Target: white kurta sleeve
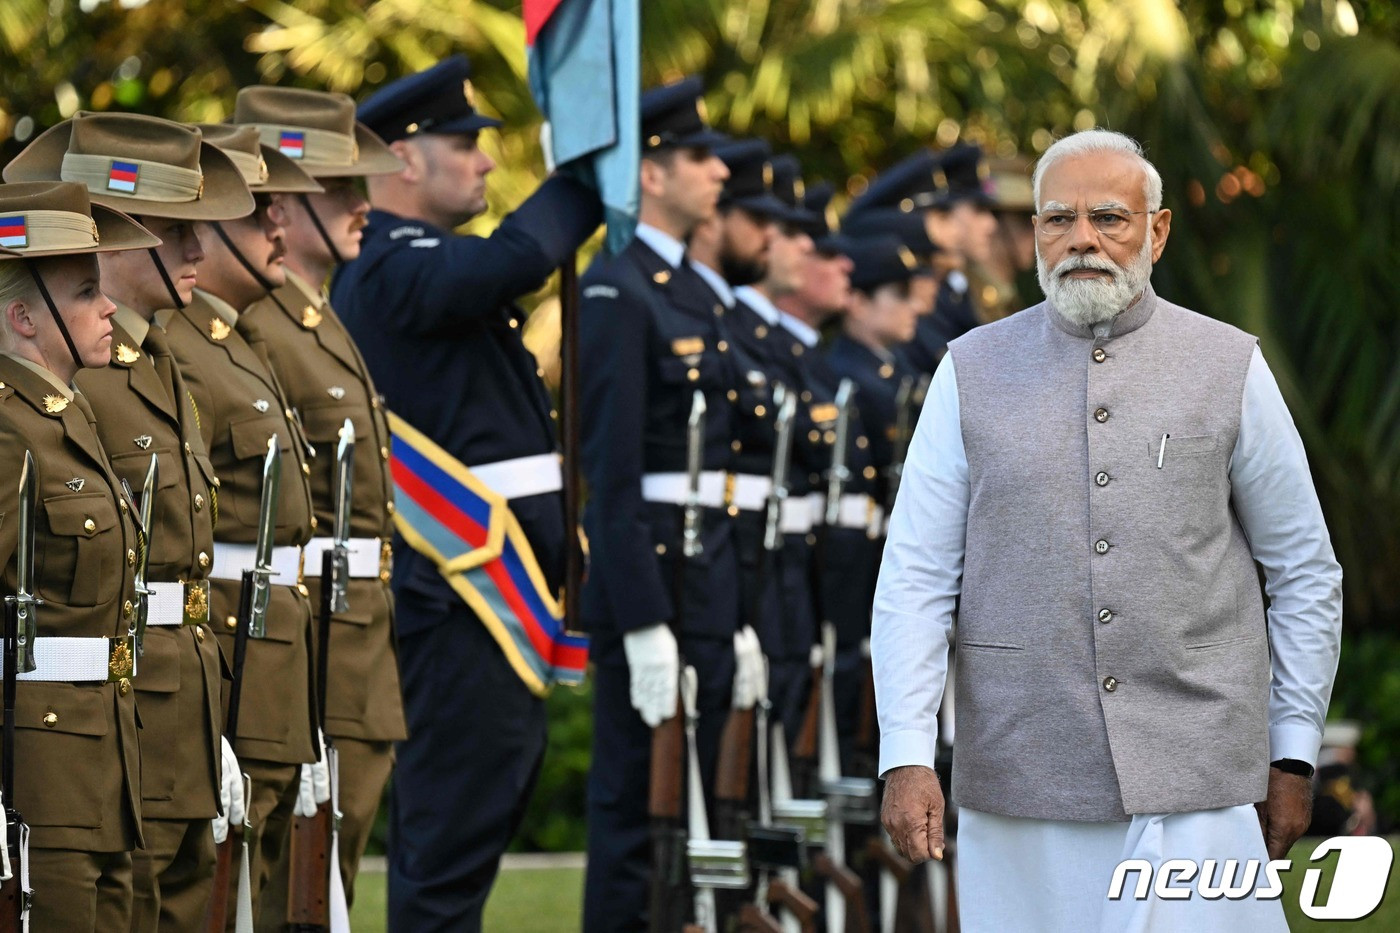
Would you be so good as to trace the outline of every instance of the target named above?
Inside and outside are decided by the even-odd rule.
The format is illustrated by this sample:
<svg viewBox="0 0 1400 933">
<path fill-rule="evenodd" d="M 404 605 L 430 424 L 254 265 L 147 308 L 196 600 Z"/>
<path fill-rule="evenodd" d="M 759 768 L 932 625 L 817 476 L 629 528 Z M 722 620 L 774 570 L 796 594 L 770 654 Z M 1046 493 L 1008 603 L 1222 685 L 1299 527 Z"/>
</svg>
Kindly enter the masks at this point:
<svg viewBox="0 0 1400 933">
<path fill-rule="evenodd" d="M 944 692 L 956 601 L 959 593 L 964 562 L 969 484 L 954 363 L 951 354 L 945 356 L 933 379 L 909 449 L 883 555 L 873 607 L 871 650 L 881 734 L 880 775 L 904 765 L 933 766 L 937 739 L 937 714 Z"/>
<path fill-rule="evenodd" d="M 1313 483 L 1302 442 L 1272 374 L 1257 347 L 1246 376 L 1240 430 L 1230 466 L 1232 501 L 1256 561 L 1263 567 L 1270 605 L 1267 620 L 1272 659 L 1272 674 L 1269 707 L 1271 761 L 1286 757 L 1316 764 L 1339 655 L 1342 606 L 1342 571 L 1337 562 Z"/>
</svg>

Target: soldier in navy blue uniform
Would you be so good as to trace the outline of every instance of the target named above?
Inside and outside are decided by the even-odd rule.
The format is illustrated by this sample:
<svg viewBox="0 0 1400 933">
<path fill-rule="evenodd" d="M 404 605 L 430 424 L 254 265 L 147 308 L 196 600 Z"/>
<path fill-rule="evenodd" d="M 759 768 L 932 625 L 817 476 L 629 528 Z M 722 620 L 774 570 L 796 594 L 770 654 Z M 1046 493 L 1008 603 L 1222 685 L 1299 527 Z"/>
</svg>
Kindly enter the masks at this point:
<svg viewBox="0 0 1400 933">
<path fill-rule="evenodd" d="M 751 684 L 762 663 L 755 643 L 741 651 L 735 636 L 742 628 L 738 562 L 725 487 L 731 460 L 733 368 L 723 321 L 724 306 L 686 260 L 684 242 L 698 224 L 713 216 L 728 171 L 711 149 L 724 138 L 706 127 L 698 112 L 699 80 L 689 79 L 642 95 L 641 214 L 636 238 L 618 257 L 598 259 L 583 278 L 580 330 L 582 408 L 591 415 L 582 425 L 582 455 L 590 492 L 585 518 L 591 549 L 591 567 L 581 610 L 593 639 L 590 653 L 595 669 L 594 738 L 588 797 L 588 866 L 584 910 L 585 931 L 636 931 L 646 929 L 649 837 L 646 807 L 651 738 L 649 729 L 675 714 L 679 657 L 699 674 L 699 761 L 705 788 L 712 788 L 719 733 L 735 697 L 734 684 Z M 702 553 L 679 572 L 686 465 L 687 421 L 697 389 L 704 394 L 708 410 L 702 462 Z"/>
<path fill-rule="evenodd" d="M 340 267 L 333 282 L 332 301 L 355 339 L 389 408 L 504 496 L 527 537 L 552 592 L 559 588 L 566 539 L 553 409 L 533 357 L 520 340 L 524 314 L 512 302 L 539 287 L 601 222 L 598 197 L 574 180 L 553 176 L 488 238 L 456 235 L 452 229 L 485 209 L 485 177 L 494 164 L 477 146 L 478 132 L 500 123 L 477 112 L 471 100 L 468 60 L 457 55 L 422 73 L 388 84 L 358 107 L 358 118 L 383 138 L 407 167 L 402 173 L 369 180 L 371 211 L 359 258 Z M 408 739 L 398 745 L 390 811 L 389 928 L 396 931 L 476 930 L 502 854 L 516 829 L 536 779 L 546 740 L 545 706 L 513 672 L 497 642 L 429 560 L 396 537 L 393 586 Z"/>
<path fill-rule="evenodd" d="M 987 170 L 981 147 L 962 143 L 940 154 L 940 164 L 946 184 L 935 194 L 932 206 L 936 224 L 941 223 L 951 229 L 947 260 L 949 264 L 938 295 L 939 306 L 947 311 L 945 319 L 952 326 L 950 340 L 983 323 L 970 289 L 967 274 L 969 260 L 987 255 L 997 231 L 997 223 L 993 210 L 996 201 L 982 187 Z"/>
</svg>

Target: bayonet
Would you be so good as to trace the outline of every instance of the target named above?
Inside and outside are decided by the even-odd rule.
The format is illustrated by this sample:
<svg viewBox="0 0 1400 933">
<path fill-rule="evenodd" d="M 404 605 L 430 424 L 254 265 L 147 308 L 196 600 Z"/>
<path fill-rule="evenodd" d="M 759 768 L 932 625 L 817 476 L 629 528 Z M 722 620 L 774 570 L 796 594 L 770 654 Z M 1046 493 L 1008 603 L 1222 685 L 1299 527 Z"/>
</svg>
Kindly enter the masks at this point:
<svg viewBox="0 0 1400 933">
<path fill-rule="evenodd" d="M 253 570 L 253 590 L 250 606 L 249 637 L 260 639 L 266 636 L 266 617 L 271 593 L 270 582 L 273 573 L 272 560 L 276 514 L 280 490 L 281 458 L 277 436 L 273 434 L 268 441 L 268 452 L 264 462 L 263 479 L 255 553 L 255 566 Z"/>
<path fill-rule="evenodd" d="M 144 637 L 149 617 L 150 598 L 155 594 L 148 582 L 152 538 L 153 516 L 159 470 L 157 455 L 152 454 L 143 485 L 139 513 L 141 544 L 135 567 L 135 590 L 137 595 L 136 612 L 129 634 L 134 636 L 137 656 L 142 655 L 144 648 Z"/>
<path fill-rule="evenodd" d="M 788 495 L 789 476 L 791 457 L 793 425 L 799 393 L 788 390 L 780 383 L 774 386 L 774 399 L 778 412 L 775 426 L 776 438 L 765 524 L 764 548 L 771 552 L 781 548 L 781 513 L 783 504 Z"/>
<path fill-rule="evenodd" d="M 841 496 L 850 477 L 850 471 L 847 461 L 847 451 L 850 429 L 850 423 L 855 385 L 851 379 L 845 377 L 839 384 L 835 402 L 837 409 L 837 420 L 827 487 L 825 519 L 827 527 L 835 527 L 839 521 Z"/>
<path fill-rule="evenodd" d="M 36 596 L 34 576 L 35 516 L 37 509 L 37 479 L 35 463 L 31 452 L 26 450 L 20 478 L 16 560 L 16 592 L 14 596 L 7 596 L 6 600 L 13 603 L 17 625 L 16 646 L 16 673 L 29 673 L 36 670 L 35 642 L 37 635 L 37 608 L 43 601 Z"/>
<path fill-rule="evenodd" d="M 349 550 L 353 480 L 353 458 L 356 439 L 352 421 L 347 417 L 340 432 L 336 458 L 335 497 L 335 509 L 333 526 L 334 554 L 331 610 L 336 613 L 345 613 L 348 609 Z"/>
<path fill-rule="evenodd" d="M 700 494 L 701 472 L 703 461 L 706 415 L 706 403 L 704 395 L 699 389 L 693 393 L 692 407 L 687 423 L 687 495 L 684 507 L 683 542 L 683 553 L 686 558 L 695 558 L 703 552 L 701 533 L 702 506 Z"/>
</svg>

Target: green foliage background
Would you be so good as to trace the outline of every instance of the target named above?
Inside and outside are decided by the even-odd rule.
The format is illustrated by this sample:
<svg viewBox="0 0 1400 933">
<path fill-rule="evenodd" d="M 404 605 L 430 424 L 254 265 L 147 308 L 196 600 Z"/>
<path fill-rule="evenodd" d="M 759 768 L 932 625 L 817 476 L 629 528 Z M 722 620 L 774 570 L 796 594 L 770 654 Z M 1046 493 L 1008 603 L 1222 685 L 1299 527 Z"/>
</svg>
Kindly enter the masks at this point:
<svg viewBox="0 0 1400 933">
<path fill-rule="evenodd" d="M 998 154 L 1039 153 L 1060 133 L 1099 124 L 1140 137 L 1163 175 L 1174 236 L 1154 279 L 1163 295 L 1257 333 L 1303 433 L 1346 580 L 1347 636 L 1334 709 L 1367 724 L 1363 750 L 1386 813 L 1400 813 L 1400 657 L 1400 364 L 1396 354 L 1400 300 L 1400 11 L 1386 0 L 642 0 L 645 82 L 702 73 L 712 122 L 738 133 L 754 133 L 801 155 L 810 177 L 833 179 L 848 194 L 858 192 L 872 173 L 917 147 L 972 138 Z M 218 121 L 229 113 L 237 86 L 260 81 L 333 88 L 357 96 L 459 49 L 471 54 L 483 107 L 506 119 L 508 130 L 484 140 L 501 166 L 491 189 L 493 212 L 474 224 L 483 231 L 534 188 L 544 171 L 536 146 L 538 117 L 528 96 L 519 4 L 465 0 L 5 0 L 0 13 L 0 161 L 14 154 L 26 138 L 78 109 L 127 109 L 185 120 Z M 527 846 L 576 848 L 588 726 L 586 697 L 567 691 L 555 697 L 550 760 L 523 839 Z"/>
</svg>

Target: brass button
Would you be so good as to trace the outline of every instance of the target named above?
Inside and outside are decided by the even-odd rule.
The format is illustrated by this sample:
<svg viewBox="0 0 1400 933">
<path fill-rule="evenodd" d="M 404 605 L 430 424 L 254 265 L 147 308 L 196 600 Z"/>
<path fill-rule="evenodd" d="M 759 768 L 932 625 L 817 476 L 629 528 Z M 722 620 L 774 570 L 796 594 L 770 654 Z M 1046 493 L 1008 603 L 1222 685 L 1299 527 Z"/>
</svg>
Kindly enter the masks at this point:
<svg viewBox="0 0 1400 933">
<path fill-rule="evenodd" d="M 738 395 L 737 391 L 733 389 L 727 390 L 726 396 L 727 400 L 732 403 L 737 401 Z"/>
<path fill-rule="evenodd" d="M 196 494 L 193 501 L 195 511 L 197 512 L 202 510 L 205 501 L 202 494 Z"/>
<path fill-rule="evenodd" d="M 210 557 L 207 552 L 201 551 L 198 555 L 197 560 L 201 569 L 207 569 L 210 565 Z"/>
<path fill-rule="evenodd" d="M 136 558 L 136 552 L 132 549 L 128 549 L 127 554 L 127 562 L 129 566 L 134 566 Z"/>
<path fill-rule="evenodd" d="M 862 472 L 863 477 L 868 480 L 874 480 L 877 475 L 877 469 L 872 465 L 867 465 Z"/>
<path fill-rule="evenodd" d="M 184 444 L 184 452 L 188 455 L 192 453 L 191 445 L 187 441 Z"/>
<path fill-rule="evenodd" d="M 1103 539 L 1099 539 L 1094 546 L 1095 551 L 1099 554 L 1106 554 L 1110 547 L 1109 543 Z"/>
<path fill-rule="evenodd" d="M 738 439 L 731 441 L 731 450 L 735 453 L 739 453 L 742 449 L 742 444 Z"/>
<path fill-rule="evenodd" d="M 370 399 L 371 408 L 377 410 L 380 406 L 380 401 L 378 395 L 372 395 Z"/>
<path fill-rule="evenodd" d="M 205 632 L 202 626 L 195 626 L 195 636 L 198 642 L 203 643 L 205 640 Z"/>
<path fill-rule="evenodd" d="M 810 391 L 804 390 L 800 395 L 800 399 L 804 404 L 812 402 L 812 395 Z"/>
<path fill-rule="evenodd" d="M 386 446 L 381 446 L 380 450 L 381 458 L 382 459 L 387 461 L 389 458 L 389 448 Z"/>
<path fill-rule="evenodd" d="M 794 356 L 802 356 L 805 350 L 805 348 L 800 344 L 794 344 L 792 347 L 792 352 Z"/>
<path fill-rule="evenodd" d="M 310 476 L 310 468 L 307 463 L 303 462 L 301 465 L 301 469 L 304 475 Z"/>
<path fill-rule="evenodd" d="M 118 503 L 121 510 L 124 513 L 128 512 L 129 508 L 127 503 L 124 498 L 119 498 Z"/>
<path fill-rule="evenodd" d="M 58 723 L 58 715 L 50 709 L 44 716 L 42 721 L 46 727 L 53 728 Z"/>
<path fill-rule="evenodd" d="M 1109 483 L 1110 479 L 1109 475 L 1105 472 L 1101 471 L 1095 475 L 1095 483 L 1101 487 L 1105 486 Z"/>
<path fill-rule="evenodd" d="M 85 521 L 83 526 L 85 531 L 90 534 L 96 531 L 96 524 L 94 520 L 88 517 Z"/>
<path fill-rule="evenodd" d="M 656 554 L 661 555 L 665 555 L 667 549 L 665 543 L 659 543 L 655 545 L 655 550 Z"/>
<path fill-rule="evenodd" d="M 310 525 L 311 529 L 315 530 L 318 526 L 318 519 L 313 515 L 310 519 Z"/>
<path fill-rule="evenodd" d="M 121 678 L 118 682 L 118 688 L 119 694 L 123 697 L 127 696 L 130 692 L 131 688 L 131 684 L 129 678 Z"/>
<path fill-rule="evenodd" d="M 717 350 L 721 353 L 727 353 L 729 346 L 727 341 L 720 339 L 717 344 Z"/>
<path fill-rule="evenodd" d="M 1107 355 L 1103 348 L 1094 348 L 1092 355 L 1093 360 L 1097 363 L 1102 363 L 1106 359 Z"/>
<path fill-rule="evenodd" d="M 809 546 L 815 546 L 817 539 L 815 533 L 808 532 L 805 537 L 805 543 Z"/>
<path fill-rule="evenodd" d="M 386 504 L 386 510 L 388 514 L 392 515 L 395 511 L 395 503 L 392 501 L 387 501 Z"/>
<path fill-rule="evenodd" d="M 1106 608 L 1099 610 L 1098 619 L 1102 623 L 1107 623 L 1111 621 L 1114 615 L 1112 611 Z"/>
<path fill-rule="evenodd" d="M 699 376 L 699 372 L 697 368 L 690 368 L 687 372 L 687 379 L 692 382 L 698 381 Z"/>
<path fill-rule="evenodd" d="M 731 505 L 726 508 L 727 514 L 731 517 L 737 517 L 740 510 L 738 506 L 734 505 Z"/>
<path fill-rule="evenodd" d="M 1117 688 L 1118 682 L 1114 677 L 1110 676 L 1103 679 L 1103 689 L 1108 692 L 1114 692 Z"/>
<path fill-rule="evenodd" d="M 124 619 L 128 619 L 132 616 L 133 606 L 132 601 L 128 600 L 123 603 L 122 615 Z"/>
<path fill-rule="evenodd" d="M 510 328 L 515 329 L 519 328 L 519 324 L 518 320 L 513 317 L 508 321 Z"/>
<path fill-rule="evenodd" d="M 550 419 L 557 421 L 559 417 L 557 410 L 551 409 L 550 414 Z"/>
<path fill-rule="evenodd" d="M 754 334 L 757 338 L 762 339 L 766 337 L 769 333 L 768 328 L 764 325 L 760 325 L 755 328 Z"/>
<path fill-rule="evenodd" d="M 289 421 L 293 419 L 293 411 L 289 408 L 284 408 L 284 415 Z"/>
<path fill-rule="evenodd" d="M 766 415 L 766 407 L 761 404 L 754 406 L 754 416 L 761 418 Z"/>
<path fill-rule="evenodd" d="M 238 624 L 238 620 L 236 616 L 231 615 L 226 617 L 225 624 L 227 629 L 231 631 L 236 630 Z"/>
<path fill-rule="evenodd" d="M 810 443 L 815 444 L 820 441 L 821 435 L 819 431 L 814 429 L 810 431 L 809 430 L 808 439 Z"/>
<path fill-rule="evenodd" d="M 1107 409 L 1103 408 L 1098 408 L 1094 414 L 1095 419 L 1100 423 L 1103 423 L 1107 421 L 1109 417 L 1109 413 Z"/>
<path fill-rule="evenodd" d="M 836 432 L 833 430 L 829 430 L 824 433 L 823 438 L 824 442 L 829 445 L 834 445 L 836 438 Z"/>
<path fill-rule="evenodd" d="M 894 372 L 894 368 L 891 364 L 885 363 L 880 366 L 878 370 L 879 377 L 886 379 L 891 378 Z"/>
<path fill-rule="evenodd" d="M 303 583 L 297 583 L 297 589 L 300 595 L 304 597 L 309 597 L 309 590 L 307 586 Z"/>
<path fill-rule="evenodd" d="M 869 441 L 865 436 L 858 436 L 856 440 L 856 448 L 863 450 L 869 447 Z"/>
</svg>

